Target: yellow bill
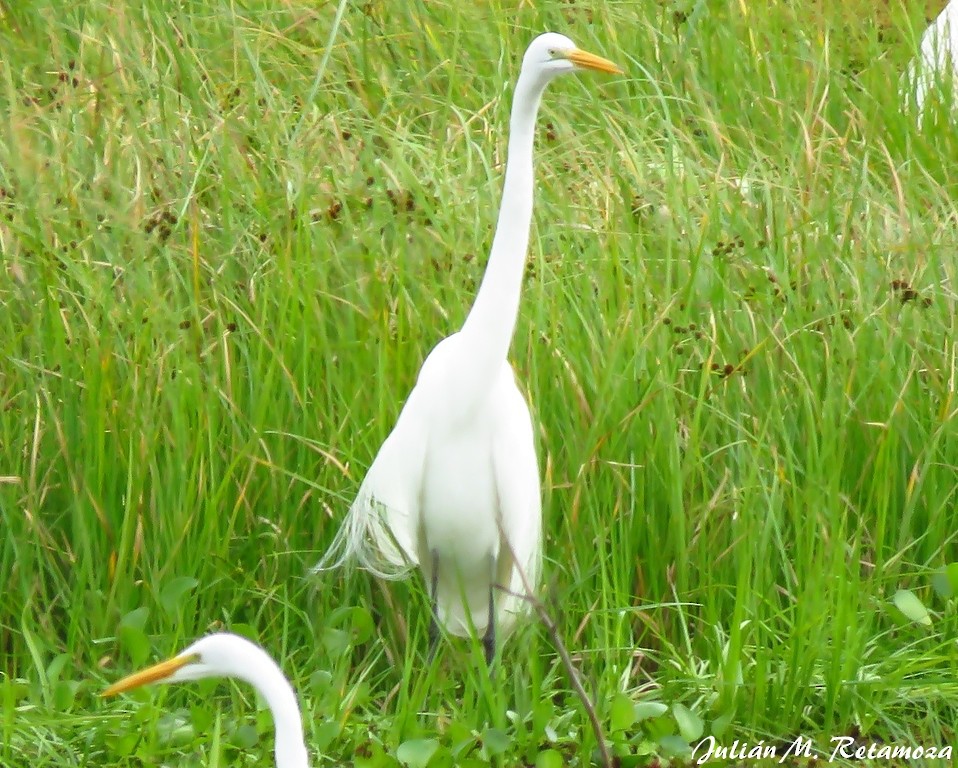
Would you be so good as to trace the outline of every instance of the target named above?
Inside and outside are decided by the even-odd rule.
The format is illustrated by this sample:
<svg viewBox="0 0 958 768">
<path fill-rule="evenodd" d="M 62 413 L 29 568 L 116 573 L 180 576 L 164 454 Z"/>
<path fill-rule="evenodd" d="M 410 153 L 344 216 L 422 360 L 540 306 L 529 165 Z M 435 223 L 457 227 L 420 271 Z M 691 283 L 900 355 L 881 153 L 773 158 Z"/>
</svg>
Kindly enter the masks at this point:
<svg viewBox="0 0 958 768">
<path fill-rule="evenodd" d="M 611 61 L 591 53 L 579 49 L 575 49 L 566 54 L 567 59 L 579 67 L 583 68 L 611 74 L 622 74 L 623 70 Z"/>
<path fill-rule="evenodd" d="M 104 697 L 113 696 L 140 687 L 167 679 L 178 670 L 187 665 L 196 661 L 197 657 L 193 655 L 185 655 L 172 658 L 137 672 L 124 678 L 105 689 L 99 696 Z"/>
</svg>

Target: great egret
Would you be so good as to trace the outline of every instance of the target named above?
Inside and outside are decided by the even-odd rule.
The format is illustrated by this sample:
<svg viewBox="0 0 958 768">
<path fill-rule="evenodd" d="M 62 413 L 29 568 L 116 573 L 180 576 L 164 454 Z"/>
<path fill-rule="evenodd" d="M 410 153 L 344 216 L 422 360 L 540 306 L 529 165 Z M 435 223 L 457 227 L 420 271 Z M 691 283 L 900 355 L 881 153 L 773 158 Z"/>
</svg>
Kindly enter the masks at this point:
<svg viewBox="0 0 958 768">
<path fill-rule="evenodd" d="M 506 633 L 527 604 L 512 552 L 534 588 L 541 562 L 541 507 L 539 473 L 530 414 L 507 357 L 516 322 L 533 210 L 533 141 L 537 113 L 544 89 L 556 77 L 579 70 L 622 73 L 614 63 L 577 48 L 567 36 L 547 32 L 535 38 L 526 50 L 513 96 L 507 161 L 498 222 L 485 274 L 473 306 L 461 330 L 439 342 L 424 361 L 416 383 L 395 424 L 371 466 L 335 540 L 315 570 L 324 570 L 354 560 L 380 578 L 398 578 L 418 564 L 429 588 L 432 605 L 431 645 L 434 650 L 440 624 L 457 636 L 481 631 L 487 661 L 494 659 L 496 623 Z M 492 592 L 497 584 L 507 589 L 497 605 Z"/>
<path fill-rule="evenodd" d="M 958 0 L 951 0 L 922 36 L 919 55 L 911 62 L 906 79 L 906 88 L 914 88 L 914 99 L 918 117 L 922 116 L 926 98 L 937 86 L 958 74 Z M 955 88 L 953 79 L 951 87 Z"/>
<path fill-rule="evenodd" d="M 230 633 L 215 633 L 202 638 L 172 658 L 124 678 L 103 691 L 101 696 L 111 696 L 152 683 L 174 683 L 214 677 L 233 677 L 249 683 L 263 696 L 272 714 L 275 727 L 275 758 L 277 768 L 308 768 L 309 762 L 304 740 L 300 710 L 294 690 L 274 660 L 259 646 L 246 639 Z"/>
</svg>

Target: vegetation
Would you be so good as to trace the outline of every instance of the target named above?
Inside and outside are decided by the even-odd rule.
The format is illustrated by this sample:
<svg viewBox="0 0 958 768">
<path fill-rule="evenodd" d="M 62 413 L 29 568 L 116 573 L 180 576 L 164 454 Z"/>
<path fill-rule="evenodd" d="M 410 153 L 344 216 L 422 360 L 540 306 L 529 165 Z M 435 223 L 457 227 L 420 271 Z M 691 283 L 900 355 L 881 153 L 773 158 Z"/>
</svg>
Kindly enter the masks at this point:
<svg viewBox="0 0 958 768">
<path fill-rule="evenodd" d="M 256 638 L 277 658 L 299 691 L 315 763 L 369 766 L 582 766 L 594 763 L 597 743 L 547 631 L 533 620 L 505 645 L 502 665 L 490 681 L 475 644 L 447 642 L 435 667 L 425 665 L 427 613 L 421 583 L 379 584 L 362 573 L 310 577 L 433 344 L 461 324 L 481 277 L 498 203 L 510 90 L 523 49 L 536 32 L 552 28 L 628 68 L 625 78 L 563 78 L 547 92 L 538 138 L 536 223 L 513 359 L 538 421 L 547 531 L 544 602 L 584 679 L 621 766 L 685 759 L 703 736 L 785 747 L 801 734 L 828 756 L 835 735 L 870 743 L 954 745 L 958 718 L 956 328 L 958 142 L 940 107 L 922 131 L 901 111 L 896 85 L 924 27 L 923 8 L 889 4 L 881 19 L 833 3 L 457 2 L 76 2 L 1 3 L 0 177 L 0 526 L 0 765 L 10 766 L 250 765 L 271 760 L 269 719 L 246 688 L 212 682 L 101 701 L 95 696 L 108 682 L 221 626 Z"/>
</svg>

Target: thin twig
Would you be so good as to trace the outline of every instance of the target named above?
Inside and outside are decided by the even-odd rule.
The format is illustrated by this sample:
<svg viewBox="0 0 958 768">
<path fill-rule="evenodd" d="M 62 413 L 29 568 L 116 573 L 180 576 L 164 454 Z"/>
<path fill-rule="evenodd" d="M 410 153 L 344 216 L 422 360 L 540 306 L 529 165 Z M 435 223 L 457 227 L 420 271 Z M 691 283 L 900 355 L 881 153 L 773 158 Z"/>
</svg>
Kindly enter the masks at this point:
<svg viewBox="0 0 958 768">
<path fill-rule="evenodd" d="M 563 641 L 560 636 L 556 625 L 543 604 L 534 594 L 531 586 L 508 537 L 503 530 L 500 521 L 499 526 L 501 539 L 506 543 L 525 590 L 525 595 L 519 595 L 500 585 L 501 590 L 515 597 L 528 601 L 546 627 L 549 634 L 570 679 L 571 685 L 586 711 L 599 746 L 602 765 L 606 768 L 613 768 L 613 762 L 595 706 L 589 697 L 583 685 L 579 674 Z"/>
</svg>

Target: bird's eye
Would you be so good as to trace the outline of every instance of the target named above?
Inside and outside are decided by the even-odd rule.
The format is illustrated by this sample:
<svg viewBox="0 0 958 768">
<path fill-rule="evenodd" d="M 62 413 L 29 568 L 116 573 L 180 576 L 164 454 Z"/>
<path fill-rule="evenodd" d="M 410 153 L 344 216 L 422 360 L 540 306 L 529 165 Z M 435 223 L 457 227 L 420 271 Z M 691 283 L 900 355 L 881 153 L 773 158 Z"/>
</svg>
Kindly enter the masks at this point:
<svg viewBox="0 0 958 768">
<path fill-rule="evenodd" d="M 557 53 L 556 49 L 552 48 L 551 47 L 548 51 L 549 55 L 553 58 L 555 57 Z"/>
</svg>

